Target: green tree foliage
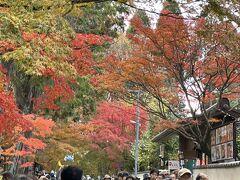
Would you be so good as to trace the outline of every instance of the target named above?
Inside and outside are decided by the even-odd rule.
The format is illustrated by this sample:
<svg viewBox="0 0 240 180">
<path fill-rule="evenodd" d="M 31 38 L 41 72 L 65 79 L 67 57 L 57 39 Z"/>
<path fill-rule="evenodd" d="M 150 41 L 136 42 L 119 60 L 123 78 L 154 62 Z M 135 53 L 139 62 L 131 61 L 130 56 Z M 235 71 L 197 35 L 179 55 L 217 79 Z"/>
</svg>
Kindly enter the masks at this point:
<svg viewBox="0 0 240 180">
<path fill-rule="evenodd" d="M 230 1 L 222 0 L 208 0 L 208 3 L 202 3 L 206 5 L 202 7 L 204 8 L 203 9 L 201 13 L 201 16 L 206 16 L 212 15 L 217 17 L 221 20 L 227 19 L 231 21 L 236 23 L 239 27 L 240 25 L 240 15 L 239 17 L 240 10 L 240 6 L 238 1 L 234 0 L 228 0 Z"/>
<path fill-rule="evenodd" d="M 181 12 L 179 8 L 178 3 L 174 0 L 165 0 L 164 4 L 165 2 L 164 9 L 170 11 L 172 13 L 176 14 L 180 14 Z"/>
<path fill-rule="evenodd" d="M 237 156 L 240 157 L 240 130 L 237 126 L 236 136 L 236 140 L 237 152 Z"/>
<path fill-rule="evenodd" d="M 88 121 L 95 112 L 96 110 L 96 102 L 102 99 L 104 95 L 100 93 L 95 90 L 93 86 L 92 86 L 88 77 L 79 77 L 76 79 L 77 83 L 73 84 L 72 87 L 75 93 L 75 96 L 67 103 L 61 102 L 60 100 L 57 104 L 61 107 L 58 111 L 49 110 L 47 113 L 55 119 L 58 120 L 72 120 L 76 122 L 84 122 Z"/>
<path fill-rule="evenodd" d="M 139 143 L 139 162 L 140 170 L 147 170 L 150 168 L 156 167 L 158 160 L 158 153 L 159 151 L 158 144 L 151 141 L 152 137 L 150 136 L 150 132 L 148 131 L 146 132 L 145 132 L 141 138 L 140 142 Z M 133 158 L 135 155 L 135 145 L 132 152 Z"/>
<path fill-rule="evenodd" d="M 159 158 L 160 152 L 160 144 L 157 143 L 152 141 L 153 138 L 155 133 L 153 131 L 154 123 L 157 123 L 152 120 L 152 121 L 149 122 L 148 128 L 149 128 L 141 137 L 139 144 L 139 155 L 138 153 L 140 170 L 144 171 L 148 170 L 152 168 L 161 168 L 160 165 L 160 156 Z M 179 137 L 175 136 L 161 143 L 165 145 L 165 147 L 164 156 L 162 160 L 166 163 L 169 160 L 178 160 L 178 155 L 179 143 L 178 138 Z M 133 160 L 135 157 L 135 144 L 133 144 L 132 147 L 131 153 Z"/>
<path fill-rule="evenodd" d="M 165 145 L 165 149 L 164 158 L 166 160 L 178 160 L 178 154 L 179 144 L 179 140 L 177 136 L 175 136 L 170 139 L 162 143 Z"/>
<path fill-rule="evenodd" d="M 0 19 L 1 24 L 0 29 L 0 37 L 1 47 L 0 51 L 1 57 L 1 61 L 8 72 L 8 75 L 13 78 L 12 83 L 17 98 L 17 102 L 21 110 L 28 113 L 32 111 L 32 99 L 36 94 L 35 88 L 38 78 L 43 75 L 44 71 L 48 69 L 58 70 L 59 74 L 71 75 L 75 74 L 75 72 L 70 64 L 69 64 L 62 60 L 68 58 L 70 51 L 70 44 L 74 33 L 72 29 L 64 18 L 62 18 L 62 14 L 70 7 L 67 1 L 61 1 L 57 0 L 47 1 L 43 0 L 41 1 L 19 0 L 15 1 L 13 0 L 7 1 L 1 0 L 0 3 L 1 6 Z"/>
<path fill-rule="evenodd" d="M 128 14 L 128 8 L 119 3 L 109 2 L 103 2 L 101 3 L 94 3 L 89 6 L 87 6 L 81 7 L 80 12 L 81 10 L 81 16 L 75 16 L 71 14 L 65 16 L 65 19 L 66 18 L 77 33 L 86 33 L 102 35 L 107 35 L 112 37 L 116 37 L 118 32 L 124 31 L 125 22 L 124 22 L 126 14 L 127 16 Z"/>
<path fill-rule="evenodd" d="M 50 170 L 59 168 L 58 167 L 58 161 L 60 161 L 64 164 L 67 165 L 68 162 L 63 162 L 64 157 L 69 154 L 72 155 L 72 154 L 76 155 L 76 161 L 78 161 L 82 156 L 88 152 L 88 148 L 86 135 L 88 132 L 90 128 L 87 126 L 82 125 L 78 123 L 76 123 L 70 122 L 66 123 L 60 122 L 62 123 L 58 123 L 53 132 L 52 136 L 46 139 L 47 145 L 47 146 L 43 151 L 39 151 L 36 158 L 36 162 L 37 162 L 43 165 L 45 169 Z"/>
</svg>

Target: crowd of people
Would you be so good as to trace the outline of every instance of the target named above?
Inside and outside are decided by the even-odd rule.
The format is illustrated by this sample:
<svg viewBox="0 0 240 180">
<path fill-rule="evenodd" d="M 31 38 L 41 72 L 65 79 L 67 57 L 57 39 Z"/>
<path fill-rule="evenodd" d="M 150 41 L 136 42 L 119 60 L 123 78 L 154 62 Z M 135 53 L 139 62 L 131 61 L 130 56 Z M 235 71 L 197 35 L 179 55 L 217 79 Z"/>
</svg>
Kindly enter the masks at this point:
<svg viewBox="0 0 240 180">
<path fill-rule="evenodd" d="M 58 173 L 50 172 L 52 173 L 45 173 L 34 175 L 26 175 L 22 174 L 14 176 L 9 172 L 4 172 L 0 178 L 0 180 L 83 180 L 87 179 L 84 175 L 83 177 L 83 172 L 79 167 L 75 166 L 68 166 L 61 169 L 60 169 Z M 152 169 L 149 174 L 144 174 L 143 179 L 144 180 L 193 180 L 192 173 L 189 169 L 183 168 L 182 169 L 173 171 L 169 174 L 168 171 L 160 171 L 156 169 Z M 100 177 L 99 180 L 140 180 L 140 178 L 132 176 L 128 172 L 124 171 L 120 171 L 116 176 L 113 175 L 111 176 L 107 174 L 101 179 Z M 208 180 L 208 178 L 205 174 L 201 173 L 197 175 L 196 180 Z"/>
<path fill-rule="evenodd" d="M 169 171 L 164 171 L 160 172 L 156 169 L 151 170 L 150 173 L 150 177 L 146 177 L 143 179 L 148 180 L 193 180 L 192 173 L 189 169 L 185 168 L 183 168 L 179 170 L 175 170 L 170 173 L 167 172 Z M 209 180 L 206 174 L 201 173 L 197 175 L 196 180 Z"/>
<path fill-rule="evenodd" d="M 193 180 L 192 173 L 189 169 L 185 168 L 181 168 L 183 169 L 172 171 L 170 174 L 169 171 L 160 171 L 156 169 L 152 169 L 149 174 L 144 174 L 143 176 L 143 180 Z M 118 174 L 117 180 L 137 180 L 140 178 L 134 178 L 133 176 L 129 176 L 127 172 L 123 173 L 120 173 L 120 175 Z M 196 178 L 196 180 L 209 180 L 207 176 L 208 175 L 202 174 L 204 173 L 199 173 Z M 106 178 L 103 180 L 111 180 L 110 178 Z M 122 174 L 124 175 L 121 175 Z"/>
</svg>

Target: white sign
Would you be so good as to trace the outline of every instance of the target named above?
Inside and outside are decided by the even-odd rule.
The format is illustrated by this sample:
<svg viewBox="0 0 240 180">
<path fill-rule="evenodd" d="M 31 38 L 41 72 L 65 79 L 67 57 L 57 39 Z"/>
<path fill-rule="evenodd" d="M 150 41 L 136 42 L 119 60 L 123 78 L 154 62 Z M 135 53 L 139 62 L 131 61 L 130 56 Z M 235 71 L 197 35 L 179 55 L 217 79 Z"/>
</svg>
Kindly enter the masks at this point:
<svg viewBox="0 0 240 180">
<path fill-rule="evenodd" d="M 173 170 L 180 169 L 179 161 L 173 160 L 169 160 L 168 163 L 168 170 Z"/>
</svg>

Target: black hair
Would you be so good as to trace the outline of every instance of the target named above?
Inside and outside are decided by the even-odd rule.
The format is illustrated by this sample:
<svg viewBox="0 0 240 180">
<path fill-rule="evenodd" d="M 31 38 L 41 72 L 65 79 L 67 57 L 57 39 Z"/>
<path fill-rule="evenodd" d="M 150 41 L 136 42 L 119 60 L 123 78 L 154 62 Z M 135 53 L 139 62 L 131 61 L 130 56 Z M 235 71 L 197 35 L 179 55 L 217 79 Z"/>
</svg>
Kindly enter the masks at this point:
<svg viewBox="0 0 240 180">
<path fill-rule="evenodd" d="M 61 173 L 61 180 L 81 180 L 82 178 L 83 172 L 79 167 L 75 166 L 70 166 L 63 168 L 63 169 Z"/>
<path fill-rule="evenodd" d="M 125 171 L 120 171 L 122 172 L 119 172 L 117 176 L 120 177 L 125 177 L 129 176 L 129 173 Z"/>
<path fill-rule="evenodd" d="M 158 173 L 156 174 L 159 175 L 159 171 L 157 169 L 153 169 L 150 171 L 150 175 L 154 173 Z"/>
<path fill-rule="evenodd" d="M 150 180 L 150 177 L 144 177 L 143 180 Z"/>
<path fill-rule="evenodd" d="M 123 177 L 123 173 L 121 172 L 120 171 L 117 175 L 117 177 Z"/>
<path fill-rule="evenodd" d="M 128 177 L 129 175 L 129 173 L 125 171 L 122 173 L 122 177 Z"/>
<path fill-rule="evenodd" d="M 136 179 L 132 176 L 127 176 L 126 180 L 130 180 L 128 179 L 132 180 L 130 179 L 134 180 Z"/>
<path fill-rule="evenodd" d="M 198 174 L 196 178 L 196 180 L 203 180 L 203 176 L 200 174 Z"/>
<path fill-rule="evenodd" d="M 201 180 L 202 178 L 199 174 L 196 178 L 196 180 Z"/>
</svg>

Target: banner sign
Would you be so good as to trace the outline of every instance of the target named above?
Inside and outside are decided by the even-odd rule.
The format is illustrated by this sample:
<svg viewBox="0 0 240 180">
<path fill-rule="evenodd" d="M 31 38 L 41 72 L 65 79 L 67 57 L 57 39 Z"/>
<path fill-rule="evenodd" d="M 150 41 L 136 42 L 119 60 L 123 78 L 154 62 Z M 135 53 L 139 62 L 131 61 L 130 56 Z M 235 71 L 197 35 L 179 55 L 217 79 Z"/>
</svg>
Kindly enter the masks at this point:
<svg viewBox="0 0 240 180">
<path fill-rule="evenodd" d="M 168 170 L 173 170 L 180 169 L 179 161 L 173 160 L 169 160 L 168 163 Z"/>
</svg>

